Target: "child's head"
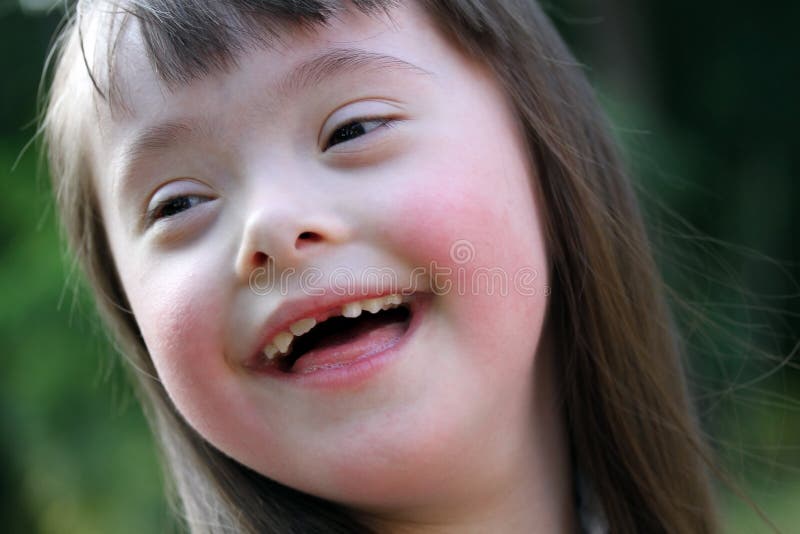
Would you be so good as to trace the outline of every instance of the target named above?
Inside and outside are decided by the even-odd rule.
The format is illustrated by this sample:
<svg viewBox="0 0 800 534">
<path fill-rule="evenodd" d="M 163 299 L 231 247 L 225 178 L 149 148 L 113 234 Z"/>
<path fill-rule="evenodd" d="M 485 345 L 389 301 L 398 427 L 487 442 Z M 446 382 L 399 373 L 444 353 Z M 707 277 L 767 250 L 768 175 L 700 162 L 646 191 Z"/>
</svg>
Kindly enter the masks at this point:
<svg viewBox="0 0 800 534">
<path fill-rule="evenodd" d="M 555 525 L 569 526 L 572 463 L 596 484 L 612 529 L 642 530 L 659 525 L 701 530 L 711 524 L 706 512 L 680 509 L 707 500 L 670 331 L 635 204 L 587 85 L 539 8 L 529 1 L 329 2 L 101 1 L 79 3 L 79 17 L 68 27 L 54 82 L 46 126 L 62 218 L 75 251 L 99 297 L 99 305 L 136 369 L 143 400 L 157 430 L 193 529 L 211 520 L 250 530 L 305 525 L 354 527 L 345 510 L 378 523 L 389 518 L 436 522 L 470 503 L 490 503 L 513 491 Z M 392 307 L 401 293 L 404 301 L 394 310 L 353 319 L 355 305 Z"/>
</svg>

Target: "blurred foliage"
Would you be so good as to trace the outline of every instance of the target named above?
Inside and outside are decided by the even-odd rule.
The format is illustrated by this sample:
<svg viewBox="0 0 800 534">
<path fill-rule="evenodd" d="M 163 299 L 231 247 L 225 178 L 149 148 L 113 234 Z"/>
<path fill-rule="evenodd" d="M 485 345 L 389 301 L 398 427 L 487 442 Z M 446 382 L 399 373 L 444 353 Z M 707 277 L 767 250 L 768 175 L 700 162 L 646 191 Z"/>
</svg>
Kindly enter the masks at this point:
<svg viewBox="0 0 800 534">
<path fill-rule="evenodd" d="M 794 532 L 800 521 L 800 416 L 800 380 L 796 350 L 799 316 L 795 205 L 797 200 L 800 160 L 794 123 L 800 116 L 800 64 L 797 60 L 800 4 L 777 2 L 768 7 L 718 2 L 606 0 L 563 0 L 544 3 L 598 89 L 633 169 L 665 278 L 676 291 L 675 314 L 686 332 L 691 385 L 702 422 L 722 460 L 783 532 Z M 74 298 L 65 281 L 70 267 L 63 261 L 46 176 L 37 172 L 35 151 L 22 149 L 34 133 L 37 88 L 48 44 L 62 13 L 21 10 L 18 2 L 0 0 L 0 70 L 5 76 L 0 88 L 0 208 L 0 330 L 6 346 L 0 383 L 0 503 L 4 533 L 135 533 L 175 531 L 164 497 L 152 441 L 114 353 L 98 325 L 88 296 Z M 768 532 L 767 526 L 741 500 L 720 489 L 729 532 Z M 28 7 L 48 3 L 28 1 Z"/>
</svg>

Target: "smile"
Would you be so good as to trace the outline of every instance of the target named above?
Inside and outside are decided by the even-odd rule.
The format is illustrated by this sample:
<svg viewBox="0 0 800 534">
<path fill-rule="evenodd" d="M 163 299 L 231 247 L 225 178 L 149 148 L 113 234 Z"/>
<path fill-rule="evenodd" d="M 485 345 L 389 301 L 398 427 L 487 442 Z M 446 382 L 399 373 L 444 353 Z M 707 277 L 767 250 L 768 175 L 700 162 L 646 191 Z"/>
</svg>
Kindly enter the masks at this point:
<svg viewBox="0 0 800 534">
<path fill-rule="evenodd" d="M 341 374 L 349 368 L 353 373 L 359 365 L 373 366 L 380 357 L 388 355 L 409 336 L 416 322 L 415 316 L 421 312 L 428 299 L 418 294 L 406 295 L 391 294 L 377 297 L 345 302 L 334 303 L 323 309 L 311 310 L 284 321 L 282 326 L 272 329 L 267 341 L 253 360 L 254 367 L 271 375 L 287 378 L 316 374 Z"/>
</svg>

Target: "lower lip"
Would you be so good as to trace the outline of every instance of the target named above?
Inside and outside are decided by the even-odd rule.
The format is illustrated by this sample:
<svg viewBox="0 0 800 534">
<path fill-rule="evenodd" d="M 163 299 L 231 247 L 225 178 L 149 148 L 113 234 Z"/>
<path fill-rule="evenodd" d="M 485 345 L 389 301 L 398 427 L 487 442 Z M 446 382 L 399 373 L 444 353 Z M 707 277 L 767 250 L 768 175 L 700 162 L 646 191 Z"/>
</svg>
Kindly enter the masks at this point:
<svg viewBox="0 0 800 534">
<path fill-rule="evenodd" d="M 287 383 L 303 387 L 332 390 L 347 389 L 354 389 L 368 381 L 401 356 L 402 350 L 415 333 L 426 313 L 431 299 L 418 295 L 410 305 L 411 317 L 407 330 L 395 343 L 381 350 L 374 352 L 337 366 L 319 368 L 311 372 L 301 374 L 284 372 L 272 366 L 267 366 L 257 369 L 256 373 Z"/>
</svg>

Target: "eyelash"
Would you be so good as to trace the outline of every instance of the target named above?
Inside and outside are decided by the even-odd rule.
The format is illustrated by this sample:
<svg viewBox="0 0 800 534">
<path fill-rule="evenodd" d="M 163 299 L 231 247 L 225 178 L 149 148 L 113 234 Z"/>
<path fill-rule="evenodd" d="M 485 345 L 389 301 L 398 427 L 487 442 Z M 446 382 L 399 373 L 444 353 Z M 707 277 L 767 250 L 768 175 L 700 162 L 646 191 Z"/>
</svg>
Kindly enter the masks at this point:
<svg viewBox="0 0 800 534">
<path fill-rule="evenodd" d="M 377 129 L 383 127 L 393 127 L 394 119 L 382 117 L 365 117 L 350 121 L 336 128 L 332 134 L 329 137 L 323 150 L 326 151 L 332 147 L 349 141 L 355 138 L 361 137 L 368 134 Z M 377 123 L 377 126 L 354 137 L 351 137 L 346 139 L 336 140 L 337 133 L 352 128 L 357 125 L 366 123 Z"/>
<path fill-rule="evenodd" d="M 146 222 L 148 226 L 161 219 L 173 217 L 198 205 L 213 200 L 209 197 L 200 195 L 178 195 L 170 197 L 158 202 L 155 206 L 148 210 L 146 214 Z M 174 205 L 179 202 L 184 204 L 174 211 L 170 213 L 164 213 L 169 209 L 170 205 Z M 184 205 L 188 202 L 188 206 Z"/>
</svg>

